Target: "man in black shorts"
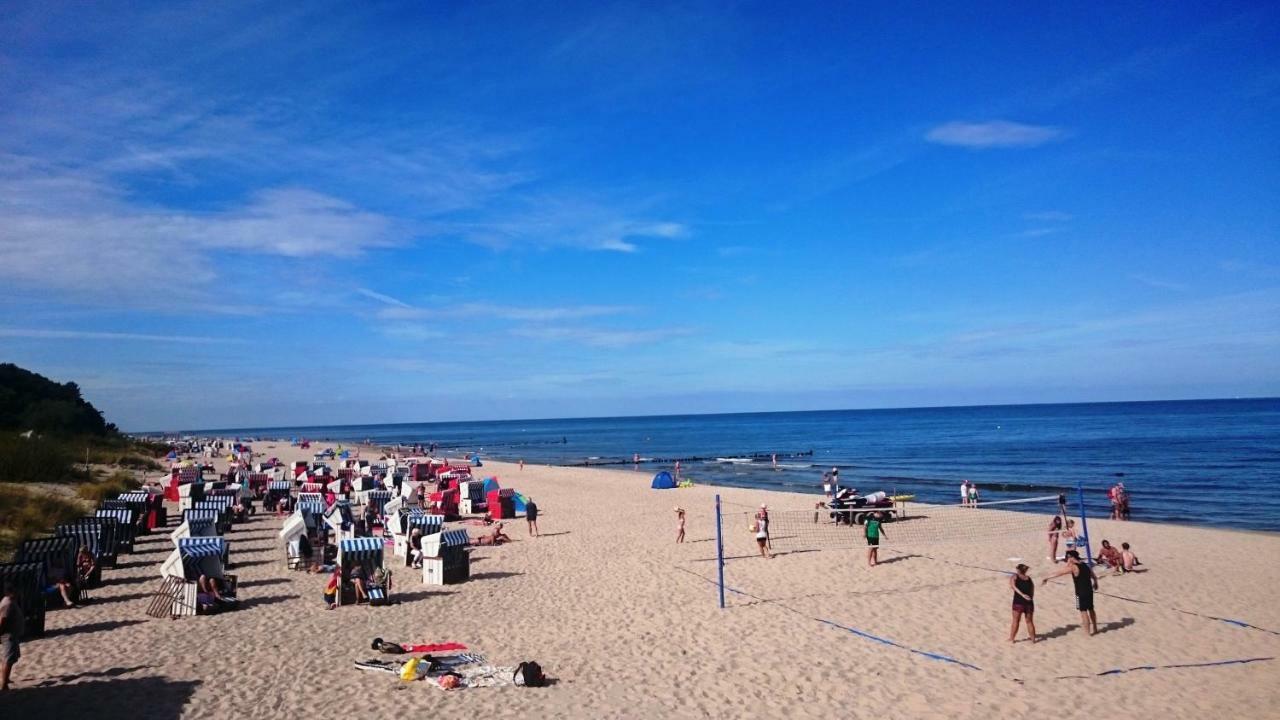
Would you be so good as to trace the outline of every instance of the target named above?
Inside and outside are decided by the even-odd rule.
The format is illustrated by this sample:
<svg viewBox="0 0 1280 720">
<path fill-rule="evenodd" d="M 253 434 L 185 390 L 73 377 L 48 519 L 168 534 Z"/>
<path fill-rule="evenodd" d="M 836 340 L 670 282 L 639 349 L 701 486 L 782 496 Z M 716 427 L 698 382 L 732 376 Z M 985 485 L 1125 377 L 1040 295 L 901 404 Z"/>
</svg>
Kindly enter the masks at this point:
<svg viewBox="0 0 1280 720">
<path fill-rule="evenodd" d="M 0 578 L 0 585 L 4 585 L 0 598 L 0 690 L 9 690 L 12 667 L 21 659 L 20 644 L 25 630 L 24 616 L 16 594 L 16 580 L 12 578 Z"/>
<path fill-rule="evenodd" d="M 1066 551 L 1066 567 L 1053 574 L 1046 577 L 1042 580 L 1042 584 L 1046 583 L 1051 579 L 1068 574 L 1072 576 L 1077 608 L 1081 615 L 1082 624 L 1091 636 L 1098 633 L 1096 615 L 1094 608 L 1094 593 L 1098 588 L 1098 582 L 1090 567 L 1081 561 L 1079 552 L 1075 550 Z"/>
</svg>

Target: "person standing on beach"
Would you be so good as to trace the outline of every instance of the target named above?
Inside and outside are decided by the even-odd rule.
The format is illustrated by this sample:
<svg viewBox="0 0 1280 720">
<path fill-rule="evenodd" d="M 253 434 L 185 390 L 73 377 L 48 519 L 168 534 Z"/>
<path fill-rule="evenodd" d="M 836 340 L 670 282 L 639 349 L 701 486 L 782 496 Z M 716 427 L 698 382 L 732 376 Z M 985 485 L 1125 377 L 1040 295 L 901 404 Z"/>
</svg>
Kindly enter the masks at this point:
<svg viewBox="0 0 1280 720">
<path fill-rule="evenodd" d="M 1071 550 L 1066 553 L 1067 566 L 1042 580 L 1042 585 L 1050 580 L 1068 574 L 1072 576 L 1077 608 L 1081 615 L 1081 621 L 1090 636 L 1096 635 L 1098 631 L 1094 603 L 1094 594 L 1098 587 L 1098 582 L 1090 567 L 1081 561 L 1079 551 Z"/>
<path fill-rule="evenodd" d="M 14 579 L 0 578 L 4 585 L 3 594 L 0 598 L 0 691 L 8 690 L 10 686 L 10 679 L 13 666 L 21 659 L 20 642 L 25 631 L 25 617 L 16 595 L 16 585 Z"/>
<path fill-rule="evenodd" d="M 675 509 L 678 524 L 676 540 L 677 545 L 684 542 L 685 536 L 686 516 L 683 508 L 677 506 Z"/>
<path fill-rule="evenodd" d="M 868 547 L 868 551 L 867 555 L 869 567 L 875 567 L 878 562 L 878 547 L 883 530 L 882 525 L 882 513 L 877 512 L 865 521 L 865 534 Z"/>
<path fill-rule="evenodd" d="M 768 539 L 767 528 L 758 521 L 751 523 L 750 529 L 755 533 L 755 536 L 761 556 L 767 559 L 772 559 L 772 555 L 768 552 L 767 545 Z"/>
<path fill-rule="evenodd" d="M 975 482 L 970 481 L 968 488 L 968 503 L 970 507 L 975 508 L 978 506 L 978 488 Z"/>
<path fill-rule="evenodd" d="M 771 538 L 769 534 L 769 518 L 767 505 L 761 504 L 760 508 L 756 515 L 756 522 L 764 533 L 767 545 L 770 550 L 772 549 L 771 542 Z"/>
<path fill-rule="evenodd" d="M 1035 585 L 1033 580 L 1027 573 L 1029 567 L 1024 564 L 1018 564 L 1015 569 L 1016 573 L 1010 577 L 1010 587 L 1014 593 L 1012 605 L 1012 614 L 1009 643 L 1015 642 L 1021 619 L 1025 616 L 1028 638 L 1033 645 L 1037 639 L 1033 621 L 1034 609 L 1034 593 Z"/>
<path fill-rule="evenodd" d="M 526 500 L 526 516 L 529 532 L 532 537 L 538 537 L 538 532 L 537 522 L 538 514 L 538 507 L 531 497 Z"/>
<path fill-rule="evenodd" d="M 969 482 L 967 479 L 962 481 L 960 488 L 960 504 L 963 508 L 968 505 L 969 491 Z"/>
<path fill-rule="evenodd" d="M 1061 533 L 1063 525 L 1063 520 L 1061 515 L 1055 515 L 1052 519 L 1048 531 L 1049 558 L 1054 565 L 1058 562 L 1057 557 L 1057 552 Z"/>
</svg>

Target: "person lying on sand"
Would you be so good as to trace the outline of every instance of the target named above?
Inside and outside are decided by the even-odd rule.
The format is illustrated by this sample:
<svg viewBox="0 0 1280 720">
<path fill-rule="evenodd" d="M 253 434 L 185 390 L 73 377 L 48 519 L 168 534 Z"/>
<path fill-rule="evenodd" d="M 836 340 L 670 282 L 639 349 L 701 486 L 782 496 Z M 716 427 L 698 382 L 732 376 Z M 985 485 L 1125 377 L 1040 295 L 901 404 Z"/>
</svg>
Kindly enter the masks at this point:
<svg viewBox="0 0 1280 720">
<path fill-rule="evenodd" d="M 509 536 L 502 532 L 503 523 L 498 521 L 489 535 L 477 538 L 474 543 L 476 545 L 499 545 L 510 540 Z"/>
</svg>

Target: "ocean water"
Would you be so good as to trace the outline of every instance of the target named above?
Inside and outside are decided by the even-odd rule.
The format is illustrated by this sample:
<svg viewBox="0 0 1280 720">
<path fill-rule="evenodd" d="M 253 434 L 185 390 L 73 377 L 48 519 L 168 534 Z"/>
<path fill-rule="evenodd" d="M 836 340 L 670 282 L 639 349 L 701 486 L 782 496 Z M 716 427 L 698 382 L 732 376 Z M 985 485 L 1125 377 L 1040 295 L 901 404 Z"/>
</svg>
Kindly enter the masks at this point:
<svg viewBox="0 0 1280 720">
<path fill-rule="evenodd" d="M 452 452 L 477 451 L 484 457 L 535 463 L 605 465 L 651 475 L 683 457 L 682 474 L 702 483 L 820 493 L 822 472 L 838 466 L 843 484 L 867 492 L 913 493 L 923 502 L 956 502 L 961 479 L 977 481 L 983 501 L 1047 495 L 1076 489 L 1082 483 L 1090 517 L 1110 514 L 1105 489 L 1121 479 L 1130 493 L 1134 519 L 1280 531 L 1280 399 L 1223 400 L 830 411 L 341 426 L 298 428 L 242 428 L 200 432 L 226 436 L 288 438 L 301 437 L 384 443 L 438 443 Z M 632 464 L 633 455 L 656 460 Z M 779 467 L 773 468 L 770 454 L 777 452 Z"/>
</svg>

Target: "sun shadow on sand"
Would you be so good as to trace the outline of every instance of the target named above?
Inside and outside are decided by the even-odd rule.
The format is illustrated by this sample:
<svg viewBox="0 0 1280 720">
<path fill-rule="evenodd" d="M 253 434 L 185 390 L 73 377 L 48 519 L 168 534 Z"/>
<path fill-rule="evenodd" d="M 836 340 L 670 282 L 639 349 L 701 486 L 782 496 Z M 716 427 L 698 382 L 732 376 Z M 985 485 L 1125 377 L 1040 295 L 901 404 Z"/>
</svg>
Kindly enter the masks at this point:
<svg viewBox="0 0 1280 720">
<path fill-rule="evenodd" d="M 130 601 L 154 596 L 154 592 L 141 592 L 105 597 L 95 597 L 92 601 L 93 604 L 109 603 Z"/>
<path fill-rule="evenodd" d="M 522 575 L 525 574 L 520 572 L 500 571 L 491 571 L 479 573 L 471 574 L 469 578 L 471 580 L 477 580 L 498 579 Z"/>
<path fill-rule="evenodd" d="M 264 579 L 252 580 L 244 582 L 238 583 L 238 587 L 243 588 L 264 586 L 266 585 L 287 584 L 291 582 L 291 580 L 287 578 L 266 578 Z"/>
<path fill-rule="evenodd" d="M 1069 633 L 1080 628 L 1080 624 L 1069 624 L 1064 626 L 1056 628 L 1048 632 L 1042 633 L 1039 635 L 1040 639 L 1054 639 L 1063 637 Z"/>
<path fill-rule="evenodd" d="M 558 531 L 560 532 L 548 533 L 541 533 L 536 537 L 553 537 L 562 535 L 566 535 L 571 533 L 571 531 Z"/>
<path fill-rule="evenodd" d="M 1101 634 L 1117 630 L 1134 625 L 1136 621 L 1134 618 L 1127 617 L 1120 620 L 1109 622 L 1099 626 L 1098 630 L 1098 634 Z"/>
<path fill-rule="evenodd" d="M 906 554 L 878 560 L 876 565 L 885 565 L 903 561 L 914 558 L 921 557 L 917 554 Z"/>
<path fill-rule="evenodd" d="M 5 716 L 17 718 L 91 717 L 109 720 L 143 717 L 156 720 L 176 720 L 192 697 L 200 681 L 170 681 L 164 678 L 150 677 L 146 678 L 117 678 L 112 680 L 30 687 L 16 686 L 4 696 Z"/>
<path fill-rule="evenodd" d="M 429 598 L 440 597 L 455 594 L 453 591 L 433 590 L 420 590 L 406 593 L 394 593 L 391 599 L 392 605 L 420 600 Z"/>
<path fill-rule="evenodd" d="M 263 596 L 241 599 L 238 606 L 241 609 L 248 609 L 260 606 L 270 605 L 300 598 L 300 595 L 274 595 L 270 596 Z"/>
<path fill-rule="evenodd" d="M 157 576 L 145 575 L 147 576 L 141 576 L 126 578 L 118 578 L 112 577 L 108 580 L 104 582 L 103 588 L 112 587 L 122 585 L 143 583 L 158 582 L 160 578 Z"/>
<path fill-rule="evenodd" d="M 53 685 L 69 683 L 78 680 L 93 678 L 113 678 L 140 670 L 149 669 L 151 665 L 141 665 L 130 667 L 116 667 L 100 671 L 92 671 L 60 676 L 36 683 L 35 687 L 45 687 Z"/>
<path fill-rule="evenodd" d="M 63 636 L 78 635 L 96 632 L 113 630 L 143 623 L 145 620 L 114 620 L 47 630 L 43 636 L 45 639 Z"/>
</svg>

